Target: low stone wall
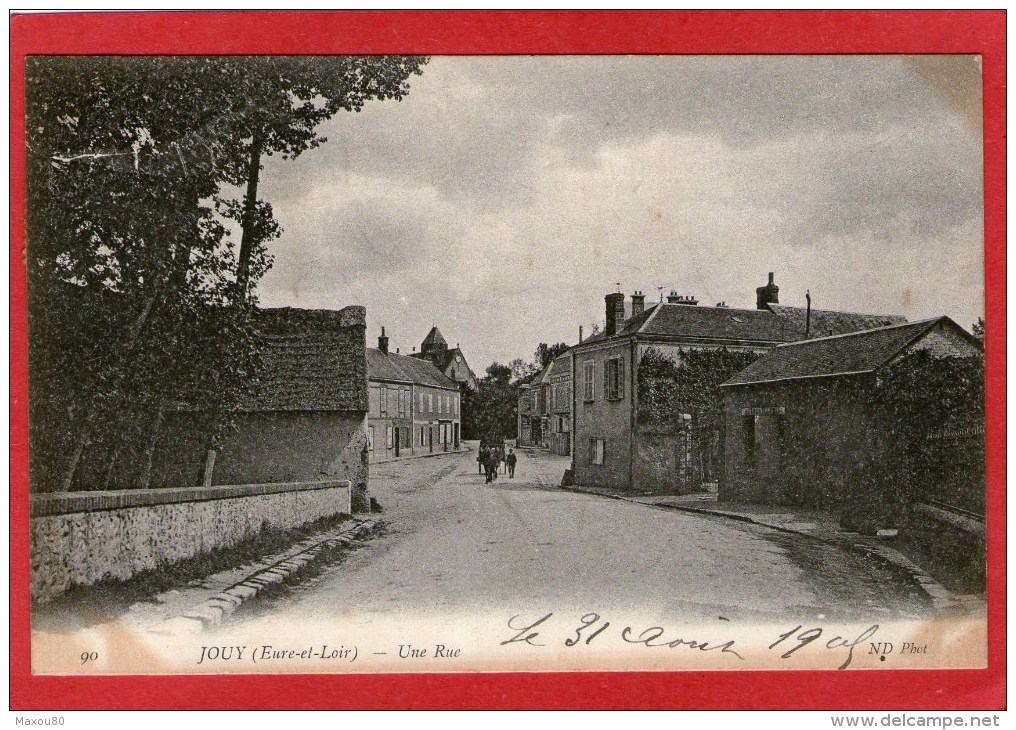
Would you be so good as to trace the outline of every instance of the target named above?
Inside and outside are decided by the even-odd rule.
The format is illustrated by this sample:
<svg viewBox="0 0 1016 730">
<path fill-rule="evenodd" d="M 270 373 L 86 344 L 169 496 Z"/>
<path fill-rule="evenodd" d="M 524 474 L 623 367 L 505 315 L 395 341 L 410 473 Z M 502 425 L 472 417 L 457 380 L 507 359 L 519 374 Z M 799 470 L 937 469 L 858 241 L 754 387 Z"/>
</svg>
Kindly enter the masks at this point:
<svg viewBox="0 0 1016 730">
<path fill-rule="evenodd" d="M 949 590 L 962 593 L 983 592 L 986 585 L 986 531 L 984 523 L 929 504 L 915 503 L 912 508 L 905 530 L 908 545 L 919 554 L 917 562 Z"/>
<path fill-rule="evenodd" d="M 261 484 L 163 489 L 72 492 L 31 495 L 31 592 L 33 600 L 44 604 L 72 587 L 92 585 L 105 580 L 125 580 L 141 572 L 154 569 L 219 548 L 230 547 L 267 529 L 292 529 L 326 516 L 351 513 L 351 483 L 345 479 L 319 482 Z"/>
</svg>

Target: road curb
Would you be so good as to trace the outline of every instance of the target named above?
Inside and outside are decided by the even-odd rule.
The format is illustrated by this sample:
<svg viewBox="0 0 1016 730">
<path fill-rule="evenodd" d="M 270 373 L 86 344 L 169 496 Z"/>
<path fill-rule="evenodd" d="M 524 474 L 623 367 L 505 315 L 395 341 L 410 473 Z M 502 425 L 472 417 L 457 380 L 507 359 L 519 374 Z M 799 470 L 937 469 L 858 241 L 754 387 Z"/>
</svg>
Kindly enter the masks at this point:
<svg viewBox="0 0 1016 730">
<path fill-rule="evenodd" d="M 383 524 L 373 518 L 354 517 L 351 521 L 309 545 L 302 543 L 289 551 L 267 566 L 263 566 L 212 597 L 208 598 L 179 615 L 164 620 L 151 629 L 151 633 L 167 635 L 194 635 L 220 623 L 242 605 L 253 600 L 267 589 L 281 584 L 293 575 L 320 561 L 326 550 L 341 546 L 350 546 L 357 540 L 367 536 Z"/>
<path fill-rule="evenodd" d="M 807 537 L 834 547 L 842 547 L 880 561 L 906 574 L 928 596 L 937 612 L 948 611 L 959 605 L 948 590 L 943 587 L 929 574 L 900 552 L 892 548 L 844 539 L 832 539 L 759 520 L 742 514 L 691 506 L 668 504 L 653 504 L 638 502 L 642 504 L 687 512 L 704 514 L 742 521 L 785 533 Z M 634 502 L 638 500 L 626 500 Z"/>
<path fill-rule="evenodd" d="M 603 494 L 574 487 L 560 487 L 567 491 L 619 500 L 651 507 L 716 516 L 752 524 L 781 532 L 806 537 L 836 547 L 842 547 L 875 559 L 905 573 L 929 598 L 935 612 L 948 612 L 958 608 L 962 610 L 962 604 L 944 587 L 922 568 L 898 551 L 887 546 L 873 545 L 848 539 L 836 540 L 755 519 L 747 515 L 727 511 L 696 506 L 646 502 L 639 499 L 613 494 Z"/>
</svg>

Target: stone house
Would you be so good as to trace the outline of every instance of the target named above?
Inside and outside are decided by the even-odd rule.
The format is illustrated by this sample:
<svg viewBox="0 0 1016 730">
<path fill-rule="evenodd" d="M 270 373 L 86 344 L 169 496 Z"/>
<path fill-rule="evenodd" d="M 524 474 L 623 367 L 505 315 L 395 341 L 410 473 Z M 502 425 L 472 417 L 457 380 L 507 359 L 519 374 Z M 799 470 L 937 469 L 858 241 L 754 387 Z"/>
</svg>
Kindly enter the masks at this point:
<svg viewBox="0 0 1016 730">
<path fill-rule="evenodd" d="M 369 414 L 367 430 L 367 448 L 371 462 L 379 462 L 398 457 L 423 455 L 441 451 L 459 450 L 461 436 L 460 387 L 427 360 L 389 352 L 389 340 L 383 329 L 376 349 L 370 347 L 367 352 L 369 391 Z"/>
<path fill-rule="evenodd" d="M 544 380 L 547 390 L 546 396 L 547 426 L 546 430 L 548 446 L 552 453 L 560 455 L 571 455 L 572 383 L 572 356 L 570 350 L 552 360 Z"/>
<path fill-rule="evenodd" d="M 900 441 L 886 436 L 877 399 L 872 397 L 879 379 L 890 367 L 921 351 L 937 358 L 983 358 L 980 343 L 946 316 L 923 321 L 781 345 L 721 385 L 723 405 L 725 469 L 719 492 L 721 499 L 798 505 L 837 511 L 849 506 L 874 467 L 892 460 Z M 983 509 L 983 476 L 975 493 L 957 488 L 949 501 Z M 964 424 L 960 430 L 975 426 L 984 424 Z M 961 418 L 959 411 L 949 418 Z"/>
<path fill-rule="evenodd" d="M 546 411 L 547 391 L 543 381 L 549 369 L 549 366 L 538 373 L 531 382 L 520 385 L 517 408 L 518 428 L 517 445 L 522 447 L 547 448 L 548 446 L 545 436 L 548 415 Z"/>
<path fill-rule="evenodd" d="M 571 455 L 572 388 L 571 353 L 567 352 L 556 358 L 534 378 L 531 383 L 520 386 L 518 405 L 518 445 L 548 449 L 553 453 L 561 455 Z"/>
<path fill-rule="evenodd" d="M 706 416 L 720 407 L 715 387 L 751 360 L 778 345 L 808 338 L 813 331 L 853 331 L 905 321 L 900 317 L 778 306 L 779 289 L 770 273 L 768 284 L 758 288 L 756 309 L 701 306 L 694 297 L 673 293 L 665 300 L 647 307 L 641 291 L 632 295 L 629 316 L 622 292 L 606 295 L 606 328 L 572 348 L 573 414 L 573 467 L 575 483 L 645 493 L 686 493 L 718 478 L 721 454 L 718 415 L 711 420 Z M 704 353 L 712 353 L 699 391 L 668 394 L 664 408 L 659 399 L 661 390 L 640 366 L 647 353 L 657 363 L 669 363 L 675 373 L 689 368 Z"/>
<path fill-rule="evenodd" d="M 208 452 L 209 443 L 200 414 L 184 406 L 166 411 L 153 457 L 152 486 L 173 487 L 310 482 L 332 479 L 352 481 L 355 509 L 365 509 L 368 472 L 366 453 L 367 376 L 365 308 L 353 305 L 340 310 L 308 310 L 292 308 L 263 309 L 258 312 L 256 321 L 262 354 L 262 370 L 244 394 L 233 417 L 233 427 L 215 452 Z"/>
<path fill-rule="evenodd" d="M 719 487 L 720 500 L 789 505 L 835 512 L 845 527 L 866 532 L 903 528 L 920 535 L 930 552 L 948 545 L 947 552 L 966 555 L 965 563 L 983 576 L 983 550 L 985 498 L 983 352 L 980 342 L 947 317 L 780 345 L 722 385 L 725 469 Z"/>
<path fill-rule="evenodd" d="M 231 415 L 234 427 L 213 442 L 208 414 L 183 404 L 166 407 L 157 427 L 148 488 L 135 483 L 110 489 L 85 489 L 32 495 L 30 524 L 31 592 L 34 601 L 49 602 L 71 588 L 120 581 L 219 549 L 226 549 L 260 538 L 266 530 L 287 531 L 318 520 L 370 509 L 366 452 L 367 374 L 364 307 L 352 306 L 339 310 L 265 309 L 254 314 L 261 364 Z"/>
</svg>

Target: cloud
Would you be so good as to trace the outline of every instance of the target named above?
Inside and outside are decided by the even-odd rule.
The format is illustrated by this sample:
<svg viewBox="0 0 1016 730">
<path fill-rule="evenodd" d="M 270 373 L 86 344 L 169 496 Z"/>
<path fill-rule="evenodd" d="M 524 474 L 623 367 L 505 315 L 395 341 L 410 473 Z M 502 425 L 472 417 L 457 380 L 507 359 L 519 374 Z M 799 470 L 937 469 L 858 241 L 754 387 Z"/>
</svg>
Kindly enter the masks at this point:
<svg viewBox="0 0 1016 730">
<path fill-rule="evenodd" d="M 809 287 L 818 306 L 921 315 L 948 313 L 967 326 L 981 311 L 981 145 L 967 102 L 980 94 L 967 56 L 935 66 L 933 81 L 921 63 L 890 56 L 852 57 L 675 57 L 435 58 L 403 101 L 371 104 L 358 114 L 339 115 L 327 125 L 328 143 L 292 162 L 268 161 L 262 189 L 287 231 L 273 246 L 276 265 L 261 284 L 262 302 L 303 306 L 366 304 L 372 328 L 385 324 L 395 346 L 412 348 L 436 322 L 450 342 L 461 342 L 478 373 L 492 361 L 530 356 L 538 342 L 575 341 L 578 325 L 603 320 L 603 296 L 620 281 L 625 290 L 678 289 L 708 302 L 753 305 L 754 288 L 776 269 L 784 300 L 796 304 Z"/>
</svg>

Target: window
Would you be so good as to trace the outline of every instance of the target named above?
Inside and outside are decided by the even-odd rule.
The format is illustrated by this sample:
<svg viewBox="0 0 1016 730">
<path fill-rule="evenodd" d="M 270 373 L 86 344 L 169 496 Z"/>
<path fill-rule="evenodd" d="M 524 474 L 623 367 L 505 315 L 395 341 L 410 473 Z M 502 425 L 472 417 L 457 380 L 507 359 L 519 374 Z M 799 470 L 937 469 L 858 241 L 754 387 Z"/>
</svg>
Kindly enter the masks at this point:
<svg viewBox="0 0 1016 730">
<path fill-rule="evenodd" d="M 433 395 L 428 393 L 427 398 L 428 405 L 427 410 L 429 411 L 433 411 Z"/>
<path fill-rule="evenodd" d="M 374 427 L 369 425 L 367 433 L 367 447 L 368 451 L 373 451 L 374 447 Z"/>
<path fill-rule="evenodd" d="M 584 400 L 590 402 L 594 400 L 594 382 L 595 362 L 586 362 L 584 366 Z"/>
<path fill-rule="evenodd" d="M 746 461 L 750 463 L 754 462 L 755 454 L 756 430 L 756 417 L 753 415 L 745 415 L 743 418 L 743 442 L 744 454 Z"/>
<path fill-rule="evenodd" d="M 394 427 L 390 426 L 386 426 L 386 446 L 390 449 L 394 447 Z"/>
<path fill-rule="evenodd" d="M 624 360 L 618 356 L 605 361 L 604 366 L 604 397 L 608 400 L 621 400 L 624 396 Z"/>
<path fill-rule="evenodd" d="M 400 445 L 404 448 L 410 448 L 410 431 L 409 427 L 400 427 Z"/>
<path fill-rule="evenodd" d="M 387 415 L 388 410 L 387 407 L 387 388 L 383 384 L 380 388 L 379 399 L 379 403 L 380 415 Z"/>
<path fill-rule="evenodd" d="M 406 415 L 407 403 L 409 393 L 404 389 L 400 389 L 398 393 L 398 416 L 403 419 Z"/>
<path fill-rule="evenodd" d="M 591 464 L 596 465 L 604 465 L 605 443 L 604 439 L 591 438 L 589 444 L 589 459 Z"/>
</svg>

